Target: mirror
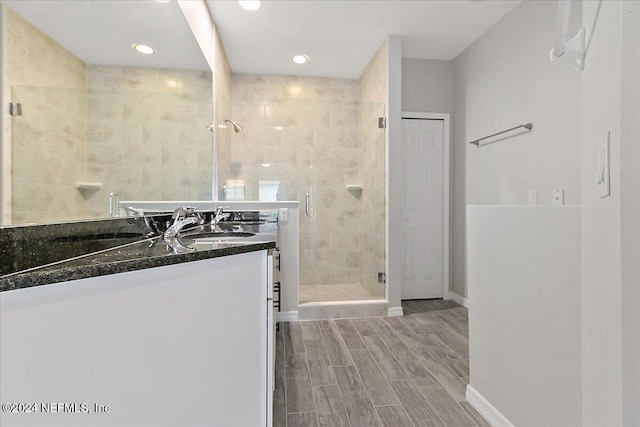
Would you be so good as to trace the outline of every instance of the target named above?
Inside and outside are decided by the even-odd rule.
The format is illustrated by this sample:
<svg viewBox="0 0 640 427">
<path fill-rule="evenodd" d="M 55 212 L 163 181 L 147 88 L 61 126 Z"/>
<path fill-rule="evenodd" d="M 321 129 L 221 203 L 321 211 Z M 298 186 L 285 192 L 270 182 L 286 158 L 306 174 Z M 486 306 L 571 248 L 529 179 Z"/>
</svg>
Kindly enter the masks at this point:
<svg viewBox="0 0 640 427">
<path fill-rule="evenodd" d="M 109 217 L 109 193 L 117 193 L 122 200 L 212 200 L 212 133 L 207 126 L 213 122 L 212 73 L 196 42 L 177 2 L 145 1 L 5 1 L 1 3 L 5 58 L 3 86 L 3 105 L 12 105 L 12 115 L 5 118 L 3 138 L 3 226 Z M 155 53 L 146 55 L 133 50 L 136 43 L 150 46 Z"/>
</svg>

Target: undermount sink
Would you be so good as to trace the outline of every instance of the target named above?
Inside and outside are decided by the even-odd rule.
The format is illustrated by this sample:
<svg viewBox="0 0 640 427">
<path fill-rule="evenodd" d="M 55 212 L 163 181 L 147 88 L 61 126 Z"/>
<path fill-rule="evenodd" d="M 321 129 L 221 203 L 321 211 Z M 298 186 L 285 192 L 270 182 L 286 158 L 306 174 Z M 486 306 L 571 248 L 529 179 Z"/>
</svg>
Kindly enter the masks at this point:
<svg viewBox="0 0 640 427">
<path fill-rule="evenodd" d="M 197 237 L 193 238 L 193 242 L 197 244 L 225 243 L 233 243 L 256 242 L 265 242 L 274 240 L 274 238 L 261 234 L 247 233 L 227 233 L 229 234 L 215 236 L 205 237 Z"/>
<path fill-rule="evenodd" d="M 54 238 L 53 241 L 58 242 L 69 242 L 71 243 L 85 241 L 101 241 L 105 240 L 126 239 L 134 239 L 132 238 L 142 239 L 145 237 L 142 233 L 126 232 L 115 232 L 111 233 L 105 233 L 93 234 L 81 235 L 63 236 Z"/>
<path fill-rule="evenodd" d="M 220 239 L 239 238 L 243 239 L 257 235 L 256 233 L 244 232 L 240 231 L 236 232 L 231 231 L 229 232 L 204 232 L 185 236 L 195 240 L 216 239 Z"/>
<path fill-rule="evenodd" d="M 205 232 L 182 237 L 181 239 L 184 246 L 197 250 L 214 249 L 220 245 L 228 245 L 252 243 L 263 243 L 275 241 L 275 234 L 267 233 L 234 232 Z"/>
</svg>

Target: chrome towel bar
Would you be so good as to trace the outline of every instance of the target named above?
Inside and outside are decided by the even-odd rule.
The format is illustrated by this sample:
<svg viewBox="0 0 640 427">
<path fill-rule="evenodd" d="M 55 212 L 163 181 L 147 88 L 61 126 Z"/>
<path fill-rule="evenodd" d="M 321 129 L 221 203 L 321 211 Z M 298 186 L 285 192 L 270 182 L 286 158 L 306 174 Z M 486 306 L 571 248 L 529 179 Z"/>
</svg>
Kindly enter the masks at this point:
<svg viewBox="0 0 640 427">
<path fill-rule="evenodd" d="M 477 148 L 478 146 L 479 148 L 479 142 L 486 139 L 502 134 L 508 132 L 521 128 L 525 128 L 529 130 L 531 130 L 533 126 L 531 122 L 526 124 L 520 125 L 488 136 L 469 142 L 469 144 L 475 144 Z"/>
</svg>

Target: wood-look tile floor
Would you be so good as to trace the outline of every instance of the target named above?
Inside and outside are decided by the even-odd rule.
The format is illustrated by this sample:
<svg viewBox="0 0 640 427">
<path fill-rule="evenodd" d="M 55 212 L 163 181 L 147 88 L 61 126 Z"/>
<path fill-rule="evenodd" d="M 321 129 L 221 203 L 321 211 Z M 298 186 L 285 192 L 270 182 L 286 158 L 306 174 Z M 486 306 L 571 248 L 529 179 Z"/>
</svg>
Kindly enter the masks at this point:
<svg viewBox="0 0 640 427">
<path fill-rule="evenodd" d="M 325 320 L 281 323 L 276 346 L 276 391 L 274 399 L 274 427 L 319 426 L 344 426 L 357 427 L 380 426 L 475 426 L 484 427 L 489 425 L 464 399 L 469 372 L 468 351 L 468 318 L 466 309 L 450 301 L 437 300 L 403 301 L 404 317 Z"/>
</svg>

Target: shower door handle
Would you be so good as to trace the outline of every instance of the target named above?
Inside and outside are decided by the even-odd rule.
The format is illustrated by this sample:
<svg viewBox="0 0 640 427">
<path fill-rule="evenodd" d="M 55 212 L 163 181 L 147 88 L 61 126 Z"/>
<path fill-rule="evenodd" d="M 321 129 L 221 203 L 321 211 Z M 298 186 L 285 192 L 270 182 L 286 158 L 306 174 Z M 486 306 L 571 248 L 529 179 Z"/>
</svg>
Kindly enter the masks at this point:
<svg viewBox="0 0 640 427">
<path fill-rule="evenodd" d="M 305 208 L 306 216 L 309 216 L 310 211 L 309 204 L 309 193 L 306 193 L 305 196 Z"/>
</svg>

